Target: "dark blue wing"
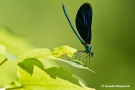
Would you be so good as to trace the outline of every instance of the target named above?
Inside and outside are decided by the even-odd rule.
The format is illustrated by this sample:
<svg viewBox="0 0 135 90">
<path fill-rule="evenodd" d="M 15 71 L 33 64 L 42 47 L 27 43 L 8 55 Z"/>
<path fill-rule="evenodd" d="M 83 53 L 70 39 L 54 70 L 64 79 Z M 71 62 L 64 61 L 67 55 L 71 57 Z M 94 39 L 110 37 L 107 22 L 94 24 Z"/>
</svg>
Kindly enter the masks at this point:
<svg viewBox="0 0 135 90">
<path fill-rule="evenodd" d="M 90 44 L 91 42 L 91 31 L 92 17 L 92 8 L 90 4 L 88 3 L 84 3 L 79 9 L 76 16 L 76 27 L 81 37 L 86 43 Z"/>
</svg>

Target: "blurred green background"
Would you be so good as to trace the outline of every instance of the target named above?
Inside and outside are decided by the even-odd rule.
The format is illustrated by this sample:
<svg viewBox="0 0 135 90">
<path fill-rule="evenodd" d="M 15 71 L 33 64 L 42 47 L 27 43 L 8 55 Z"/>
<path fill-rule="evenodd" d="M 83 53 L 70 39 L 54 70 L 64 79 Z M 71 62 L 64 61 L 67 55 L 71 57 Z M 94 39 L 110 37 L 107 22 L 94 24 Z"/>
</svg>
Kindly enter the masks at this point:
<svg viewBox="0 0 135 90">
<path fill-rule="evenodd" d="M 95 57 L 91 58 L 91 65 L 92 69 L 96 72 L 95 74 L 86 70 L 81 70 L 68 65 L 65 66 L 84 82 L 85 82 L 87 86 L 94 88 L 98 90 L 134 90 L 135 88 L 135 56 L 134 58 L 135 50 L 135 1 L 133 0 L 77 0 L 79 1 L 73 0 L 34 0 L 0 0 L 0 27 L 7 27 L 15 33 L 28 39 L 31 43 L 37 47 L 43 47 L 52 49 L 52 48 L 63 45 L 68 45 L 76 48 L 79 50 L 84 50 L 84 48 L 73 32 L 63 12 L 62 8 L 62 4 L 65 4 L 68 13 L 72 22 L 75 27 L 75 18 L 77 11 L 81 5 L 85 2 L 91 3 L 93 10 L 92 33 L 92 42 L 93 50 L 95 53 Z M 104 88 L 100 85 L 130 85 L 130 88 Z M 7 78 L 15 76 L 10 69 L 6 68 L 8 73 L 6 74 Z M 7 62 L 3 67 L 8 67 L 5 65 L 12 65 Z M 4 76 L 1 71 L 0 77 Z M 0 79 L 0 82 L 4 82 L 4 80 Z M 61 66 L 66 64 L 60 63 Z M 12 53 L 12 50 L 9 51 Z"/>
</svg>

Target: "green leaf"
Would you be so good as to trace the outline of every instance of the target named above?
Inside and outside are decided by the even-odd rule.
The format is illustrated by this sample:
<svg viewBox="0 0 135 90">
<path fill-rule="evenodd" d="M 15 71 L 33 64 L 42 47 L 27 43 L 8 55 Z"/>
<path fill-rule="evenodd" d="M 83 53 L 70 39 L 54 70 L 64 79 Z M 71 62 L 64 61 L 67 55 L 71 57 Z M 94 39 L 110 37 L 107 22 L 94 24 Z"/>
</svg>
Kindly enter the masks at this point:
<svg viewBox="0 0 135 90">
<path fill-rule="evenodd" d="M 12 87 L 20 87 L 22 85 L 16 81 L 11 82 L 9 85 L 5 86 L 9 88 Z M 1 90 L 1 89 L 0 88 L 0 90 Z"/>
<path fill-rule="evenodd" d="M 29 58 L 25 59 L 23 62 L 19 62 L 18 65 L 19 66 L 26 71 L 32 75 L 33 71 L 34 65 L 37 66 L 43 70 L 44 70 L 44 64 L 43 66 L 42 61 L 41 63 L 38 59 L 34 58 Z"/>
<path fill-rule="evenodd" d="M 94 73 L 96 73 L 94 71 L 87 67 L 81 62 L 78 60 L 67 60 L 59 59 L 60 61 L 65 62 L 77 68 L 84 69 L 86 69 Z"/>
<path fill-rule="evenodd" d="M 19 62 L 18 65 L 19 66 L 23 69 L 25 70 L 32 75 L 33 71 L 34 64 L 36 66 L 37 66 L 43 70 L 45 70 L 50 76 L 54 78 L 58 77 L 69 81 L 75 84 L 80 85 L 78 80 L 76 78 L 72 77 L 72 74 L 67 70 L 61 67 L 59 68 L 53 67 L 48 69 L 44 69 L 44 66 L 43 65 L 38 59 L 34 58 L 28 58 L 30 59 L 26 59 L 22 62 Z"/>
<path fill-rule="evenodd" d="M 76 49 L 71 47 L 67 45 L 65 45 L 52 49 L 52 53 L 55 57 L 60 58 L 61 55 L 66 54 L 70 57 L 72 57 L 77 50 Z M 81 62 L 78 60 L 70 60 L 56 59 L 61 61 L 64 62 L 65 62 L 77 68 L 84 69 L 86 69 L 95 73 L 95 72 L 87 67 Z"/>
<path fill-rule="evenodd" d="M 25 54 L 20 55 L 19 58 L 19 59 L 32 58 L 43 58 L 53 60 L 58 60 L 69 64 L 77 68 L 84 69 L 86 69 L 90 71 L 94 72 L 94 71 L 85 66 L 85 65 L 78 60 L 65 60 L 56 58 L 52 55 L 50 50 L 45 48 L 41 48 L 37 49 L 34 49 L 24 53 Z M 71 48 L 69 46 L 65 45 L 63 46 L 61 46 L 61 48 L 66 48 L 68 49 L 68 47 Z M 59 52 L 63 52 L 62 51 L 62 50 L 64 51 L 65 49 L 64 50 L 59 48 L 58 52 L 59 51 L 58 53 L 59 53 L 58 56 L 60 53 Z M 73 48 L 69 49 L 70 52 L 70 49 L 72 53 L 72 50 L 71 49 Z"/>
<path fill-rule="evenodd" d="M 57 47 L 52 49 L 52 53 L 55 57 L 60 58 L 61 55 L 65 54 L 69 56 L 71 58 L 77 50 L 77 49 L 71 47 L 67 45 L 62 45 L 64 46 Z"/>
<path fill-rule="evenodd" d="M 69 45 L 64 45 L 60 47 L 58 47 L 53 49 L 52 52 L 48 49 L 46 48 L 42 48 L 34 49 L 24 53 L 25 54 L 20 55 L 19 58 L 19 59 L 34 58 L 46 58 L 51 60 L 51 59 L 55 60 L 59 60 L 63 62 L 65 62 L 77 68 L 86 69 L 90 71 L 94 72 L 94 71 L 85 66 L 85 65 L 78 60 L 68 60 L 58 59 L 58 57 L 59 57 L 64 54 L 66 54 L 70 56 L 68 57 L 72 57 L 77 50 L 73 48 L 68 46 Z M 56 56 L 57 58 L 55 58 Z"/>
<path fill-rule="evenodd" d="M 32 75 L 30 74 L 26 71 L 19 67 L 17 69 L 18 80 L 21 85 L 22 83 L 22 87 L 20 87 L 16 90 L 96 90 L 94 89 L 89 88 L 81 87 L 70 82 L 62 79 L 58 77 L 55 78 L 55 79 L 51 77 L 44 71 L 36 66 L 34 66 L 33 73 Z"/>
<path fill-rule="evenodd" d="M 34 58 L 55 58 L 52 54 L 50 50 L 46 48 L 36 48 L 38 49 L 29 50 L 31 51 L 26 52 L 19 56 L 19 59 Z"/>
<path fill-rule="evenodd" d="M 57 68 L 55 67 L 51 67 L 53 68 L 45 69 L 45 71 L 50 75 L 52 75 L 50 76 L 54 78 L 58 77 L 62 79 L 66 80 L 75 84 L 81 86 L 78 80 L 72 76 L 72 75 L 69 71 L 62 67 Z"/>
</svg>

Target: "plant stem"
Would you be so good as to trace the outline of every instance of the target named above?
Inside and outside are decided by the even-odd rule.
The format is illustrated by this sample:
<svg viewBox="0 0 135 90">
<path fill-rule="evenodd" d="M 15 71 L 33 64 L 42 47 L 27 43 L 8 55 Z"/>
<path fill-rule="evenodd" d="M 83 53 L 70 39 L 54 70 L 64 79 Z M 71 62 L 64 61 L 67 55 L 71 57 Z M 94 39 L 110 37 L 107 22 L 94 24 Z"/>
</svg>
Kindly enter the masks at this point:
<svg viewBox="0 0 135 90">
<path fill-rule="evenodd" d="M 0 61 L 0 66 L 8 60 L 6 57 L 1 63 Z"/>
</svg>

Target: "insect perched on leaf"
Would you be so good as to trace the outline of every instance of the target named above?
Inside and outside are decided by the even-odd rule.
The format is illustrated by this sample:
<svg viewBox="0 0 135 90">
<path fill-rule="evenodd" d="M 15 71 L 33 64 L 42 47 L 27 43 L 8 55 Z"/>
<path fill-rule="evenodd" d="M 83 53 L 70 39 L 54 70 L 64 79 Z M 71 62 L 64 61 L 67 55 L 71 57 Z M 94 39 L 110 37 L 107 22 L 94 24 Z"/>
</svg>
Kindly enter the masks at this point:
<svg viewBox="0 0 135 90">
<path fill-rule="evenodd" d="M 94 56 L 94 53 L 92 52 L 91 39 L 92 38 L 91 31 L 92 17 L 92 8 L 90 4 L 88 3 L 84 3 L 79 9 L 76 16 L 76 25 L 77 31 L 72 24 L 68 15 L 66 11 L 66 9 L 64 5 L 62 5 L 63 10 L 66 17 L 72 29 L 78 38 L 84 46 L 86 50 L 84 51 L 77 51 L 79 52 L 83 52 L 87 53 L 87 57 L 86 55 L 87 58 L 89 55 L 89 59 Z"/>
</svg>

